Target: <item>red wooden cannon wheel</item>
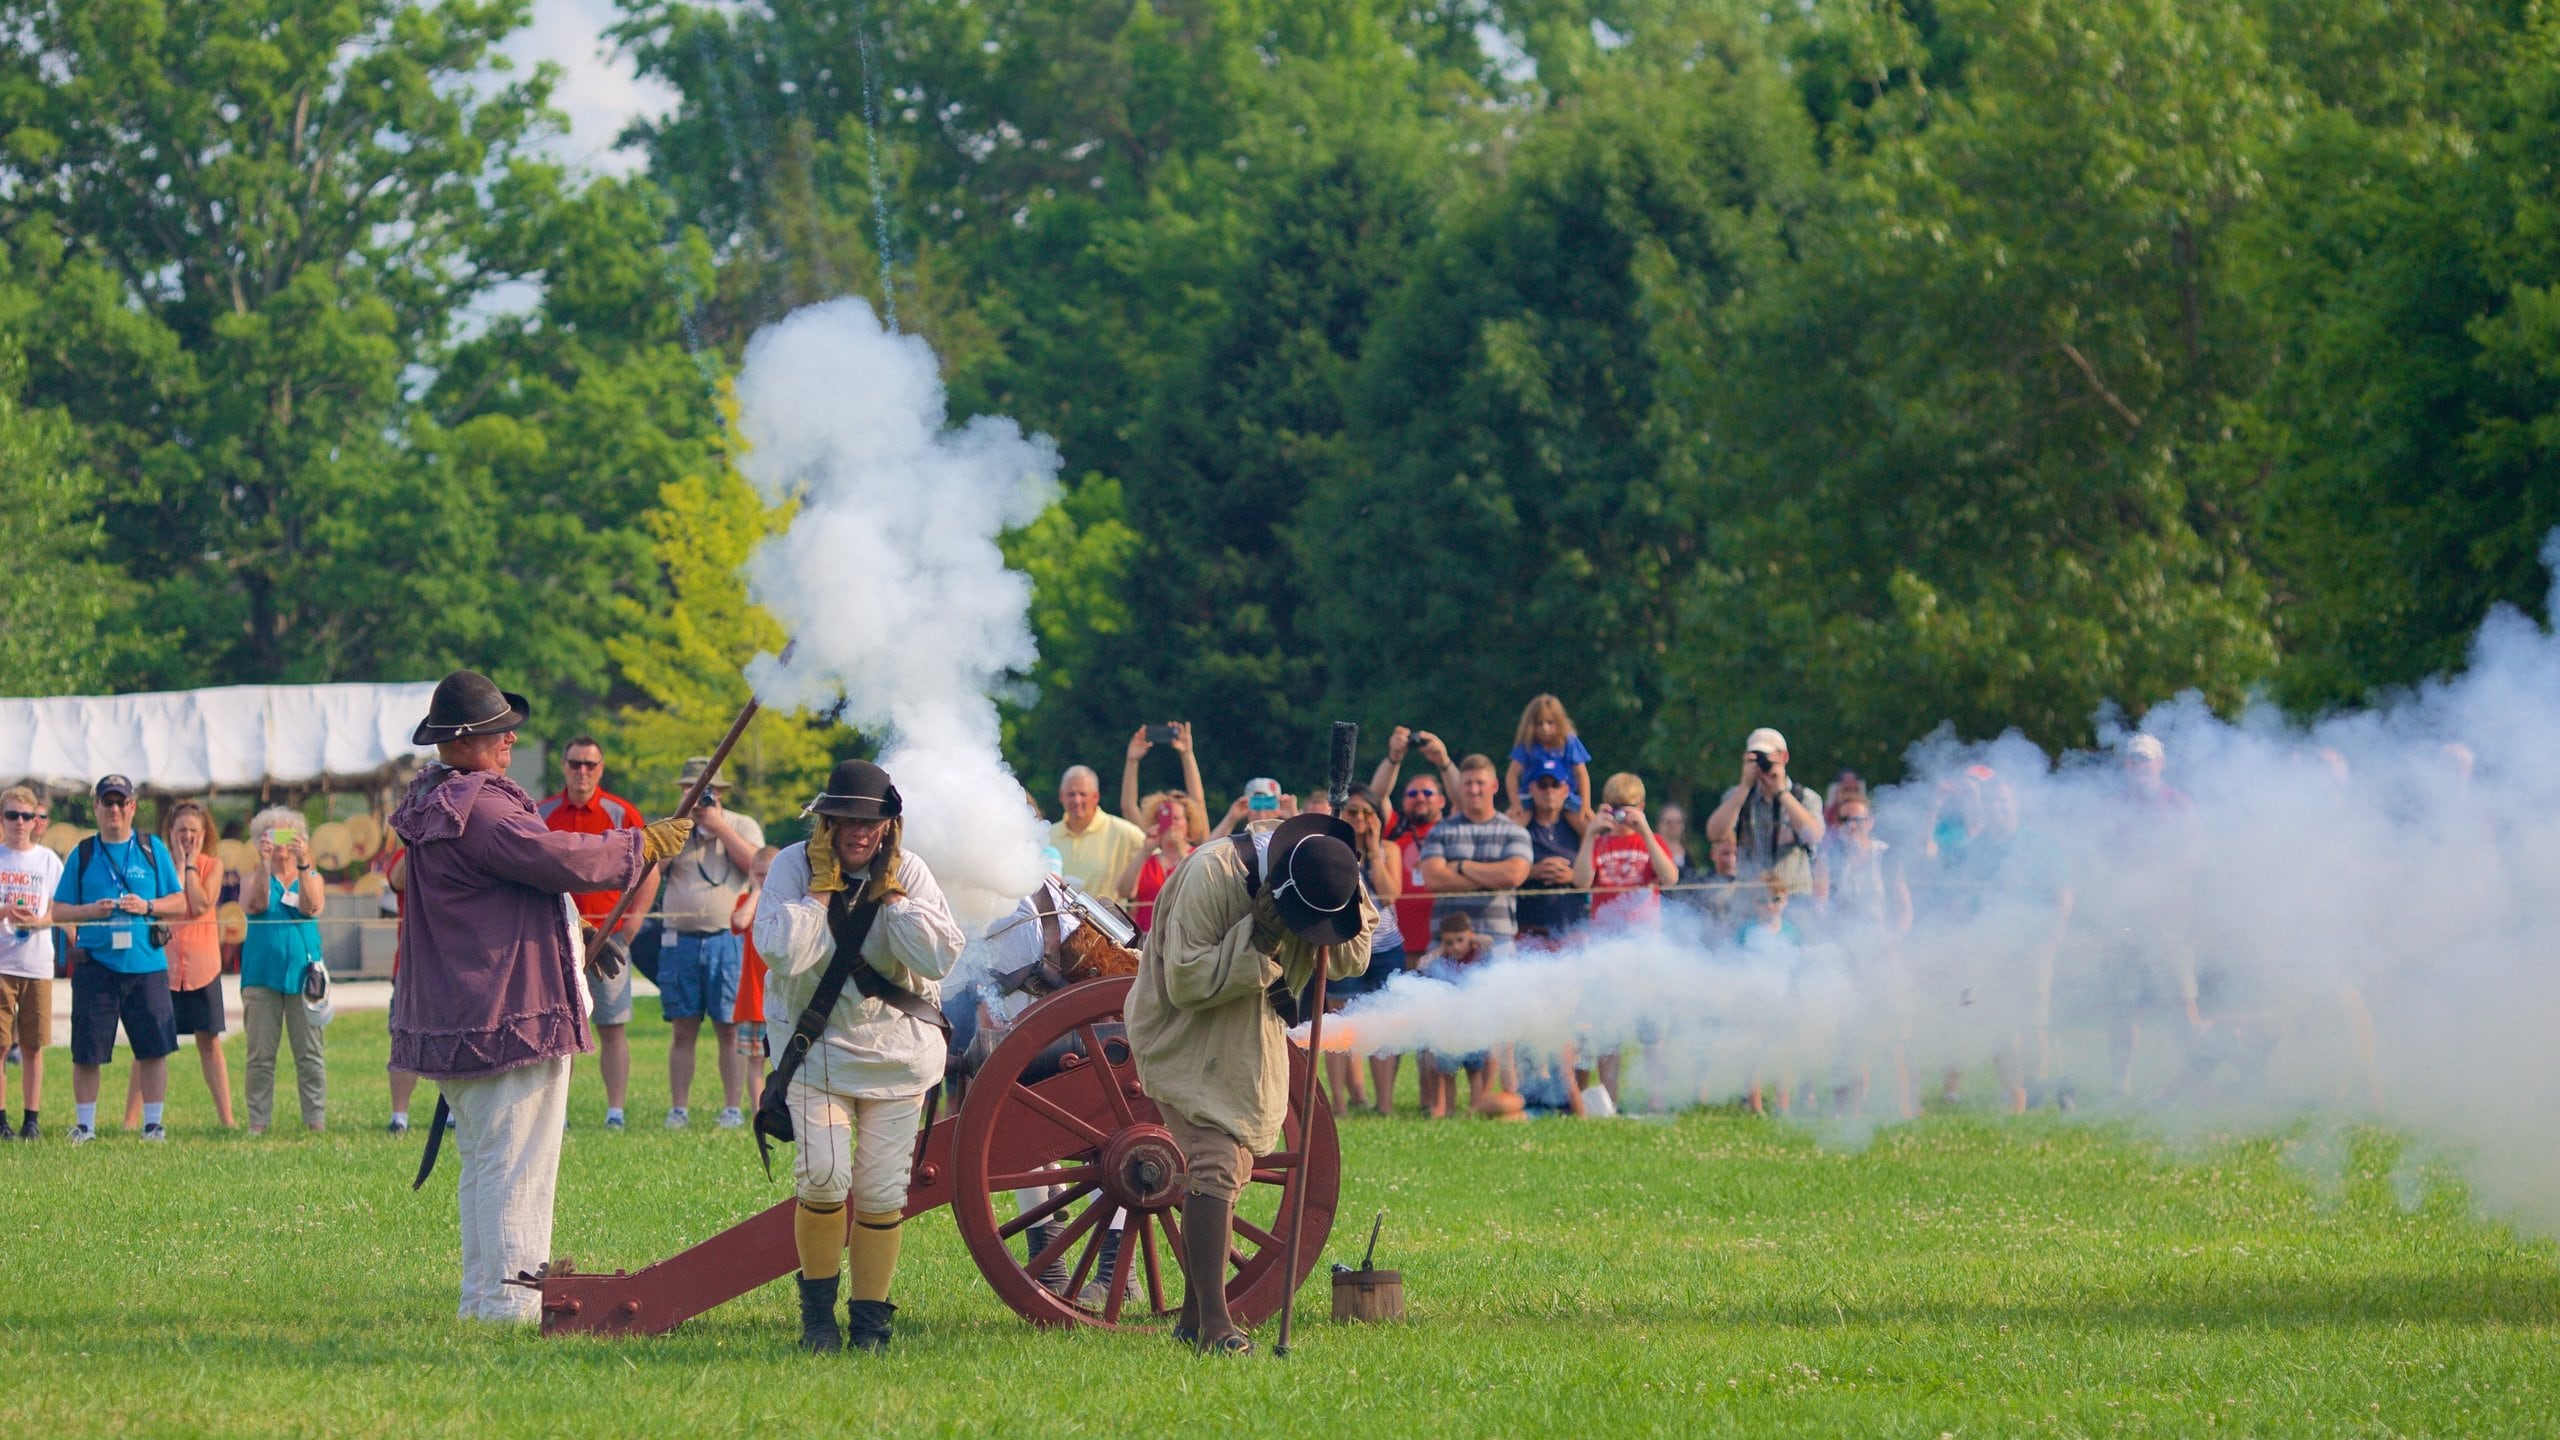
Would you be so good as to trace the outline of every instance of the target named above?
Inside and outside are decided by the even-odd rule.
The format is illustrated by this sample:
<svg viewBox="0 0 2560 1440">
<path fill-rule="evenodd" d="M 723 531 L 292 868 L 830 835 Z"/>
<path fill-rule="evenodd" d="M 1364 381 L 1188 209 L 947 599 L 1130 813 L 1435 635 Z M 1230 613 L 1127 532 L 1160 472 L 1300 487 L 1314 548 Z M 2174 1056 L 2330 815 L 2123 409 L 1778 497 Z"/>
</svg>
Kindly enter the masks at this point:
<svg viewBox="0 0 2560 1440">
<path fill-rule="evenodd" d="M 1126 1041 L 1116 1030 L 1132 981 L 1125 977 L 1078 984 L 1047 997 L 1019 1017 L 973 1078 L 958 1121 L 951 1202 L 960 1233 L 989 1283 L 1010 1306 L 1033 1323 L 1131 1328 L 1168 1323 L 1179 1308 L 1182 1279 L 1178 1264 L 1181 1158 L 1137 1075 Z M 1252 1182 L 1239 1199 L 1227 1287 L 1229 1308 L 1240 1324 L 1253 1325 L 1279 1311 L 1288 1284 L 1302 1282 L 1317 1266 L 1338 1205 L 1341 1159 L 1333 1119 L 1320 1090 L 1312 1114 L 1297 1113 L 1309 1058 L 1294 1046 L 1282 1152 L 1256 1159 Z M 1307 1187 L 1299 1274 L 1284 1282 L 1285 1225 L 1294 1188 Z M 1082 1045 L 1053 1076 L 1025 1085 L 1023 1073 L 1048 1045 L 1072 1034 Z M 1052 1217 L 1065 1221 L 1066 1230 L 1034 1264 L 1020 1236 L 1030 1224 Z M 1034 1277 L 1053 1257 L 1065 1259 L 1072 1273 L 1066 1299 L 1053 1294 Z M 1066 1186 L 1065 1194 L 1017 1215 L 1010 1192 L 1037 1185 Z M 1104 1236 L 1115 1213 L 1125 1216 L 1112 1275 L 1098 1274 Z M 1092 1280 L 1106 1280 L 1107 1303 L 1089 1308 L 1073 1298 Z"/>
</svg>

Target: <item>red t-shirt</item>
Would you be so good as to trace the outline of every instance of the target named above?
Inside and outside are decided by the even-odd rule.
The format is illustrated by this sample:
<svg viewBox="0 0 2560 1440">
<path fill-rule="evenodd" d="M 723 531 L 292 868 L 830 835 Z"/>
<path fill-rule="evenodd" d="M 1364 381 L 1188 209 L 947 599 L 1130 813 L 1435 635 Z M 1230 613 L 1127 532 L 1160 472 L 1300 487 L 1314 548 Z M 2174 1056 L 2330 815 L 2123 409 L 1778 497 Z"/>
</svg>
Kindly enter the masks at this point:
<svg viewBox="0 0 2560 1440">
<path fill-rule="evenodd" d="M 587 805 L 574 805 L 558 792 L 541 800 L 536 808 L 550 831 L 586 834 L 605 834 L 619 829 L 644 827 L 646 822 L 638 808 L 618 796 L 599 790 Z M 621 891 L 596 891 L 576 893 L 572 899 L 581 918 L 590 925 L 600 925 L 621 898 Z"/>
<path fill-rule="evenodd" d="M 1147 933 L 1151 925 L 1156 898 L 1170 875 L 1160 852 L 1150 851 L 1141 867 L 1130 907 L 1130 916 L 1140 935 Z"/>
<path fill-rule="evenodd" d="M 765 1019 L 765 983 L 767 968 L 758 951 L 751 930 L 743 936 L 743 959 L 733 1018 L 733 1022 L 745 1024 L 763 1024 Z"/>
<path fill-rule="evenodd" d="M 1657 922 L 1660 911 L 1659 890 L 1644 838 L 1622 830 L 1604 837 L 1593 844 L 1593 889 L 1591 914 L 1594 923 L 1647 925 Z M 1666 859 L 1674 859 L 1658 835 L 1652 838 L 1652 847 Z"/>
<path fill-rule="evenodd" d="M 1396 838 L 1403 866 L 1402 894 L 1395 904 L 1397 927 L 1408 955 L 1421 956 L 1430 952 L 1437 941 L 1432 928 L 1434 903 L 1420 869 L 1419 848 L 1435 825 L 1407 826 Z"/>
</svg>

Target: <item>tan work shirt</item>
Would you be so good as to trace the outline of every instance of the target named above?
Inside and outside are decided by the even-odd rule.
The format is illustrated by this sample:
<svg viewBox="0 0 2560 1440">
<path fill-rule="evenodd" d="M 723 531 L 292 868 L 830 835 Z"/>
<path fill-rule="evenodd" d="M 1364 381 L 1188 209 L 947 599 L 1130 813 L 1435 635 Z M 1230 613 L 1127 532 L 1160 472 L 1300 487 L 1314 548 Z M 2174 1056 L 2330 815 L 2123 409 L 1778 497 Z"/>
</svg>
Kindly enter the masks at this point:
<svg viewBox="0 0 2560 1440">
<path fill-rule="evenodd" d="M 1265 999 L 1266 986 L 1285 974 L 1291 992 L 1302 990 L 1314 976 L 1316 950 L 1291 934 L 1268 956 L 1254 948 L 1253 899 L 1245 889 L 1246 863 L 1235 844 L 1223 840 L 1198 847 L 1168 879 L 1161 891 L 1125 1015 L 1140 1077 L 1153 1100 L 1194 1123 L 1229 1133 L 1258 1156 L 1278 1150 L 1288 1101 L 1288 1045 L 1285 1028 Z M 1328 975 L 1341 980 L 1365 973 L 1378 913 L 1363 892 L 1361 930 L 1351 941 L 1332 947 Z M 1264 822 L 1253 830 L 1274 830 L 1278 822 Z"/>
</svg>

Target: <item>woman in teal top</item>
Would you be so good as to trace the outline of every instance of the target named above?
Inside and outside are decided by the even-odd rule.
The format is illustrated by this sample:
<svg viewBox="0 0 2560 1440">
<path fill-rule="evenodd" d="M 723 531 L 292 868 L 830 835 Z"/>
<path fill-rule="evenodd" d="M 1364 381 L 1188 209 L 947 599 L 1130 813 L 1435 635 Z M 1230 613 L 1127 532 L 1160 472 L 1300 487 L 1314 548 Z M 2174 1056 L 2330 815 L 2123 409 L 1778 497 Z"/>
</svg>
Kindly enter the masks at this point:
<svg viewBox="0 0 2560 1440">
<path fill-rule="evenodd" d="M 322 951 L 316 921 L 326 904 L 323 881 L 310 865 L 307 822 L 296 810 L 274 806 L 258 814 L 250 826 L 261 862 L 258 872 L 242 877 L 241 901 L 248 923 L 241 954 L 241 989 L 247 1044 L 247 1101 L 249 1134 L 263 1134 L 270 1123 L 279 1040 L 290 1036 L 303 1124 L 314 1133 L 324 1129 L 326 1083 L 323 1033 L 302 996 L 303 973 Z"/>
</svg>

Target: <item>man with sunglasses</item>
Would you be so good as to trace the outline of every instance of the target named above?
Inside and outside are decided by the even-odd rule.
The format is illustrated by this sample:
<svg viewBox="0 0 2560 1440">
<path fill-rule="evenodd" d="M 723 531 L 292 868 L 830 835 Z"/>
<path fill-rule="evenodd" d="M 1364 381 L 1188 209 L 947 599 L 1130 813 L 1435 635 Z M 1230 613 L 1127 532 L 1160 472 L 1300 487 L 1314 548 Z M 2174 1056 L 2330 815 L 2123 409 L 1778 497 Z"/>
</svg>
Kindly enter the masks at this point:
<svg viewBox="0 0 2560 1440">
<path fill-rule="evenodd" d="M 69 1137 L 75 1144 L 95 1139 L 95 1114 L 102 1067 L 111 1061 L 119 1022 L 133 1054 L 143 1105 L 143 1140 L 164 1141 L 165 1058 L 177 1048 L 174 1009 L 168 985 L 167 928 L 155 922 L 181 917 L 187 904 L 172 858 L 156 836 L 135 833 L 136 787 L 127 776 L 109 773 L 93 787 L 98 833 L 74 847 L 54 894 L 55 923 L 76 925 L 71 961 L 75 1125 Z"/>
<path fill-rule="evenodd" d="M 636 804 L 602 789 L 604 765 L 600 743 L 583 733 L 563 747 L 563 790 L 540 801 L 535 809 L 552 832 L 597 835 L 644 827 L 645 819 Z M 632 967 L 625 964 L 610 978 L 590 972 L 598 1061 L 607 1097 L 606 1129 L 623 1130 L 630 1071 L 630 1051 L 626 1028 L 633 1011 Z M 601 925 L 621 898 L 619 889 L 576 893 L 572 899 L 582 922 L 591 929 Z M 639 934 L 659 882 L 654 870 L 641 882 L 643 891 L 616 934 L 626 948 Z"/>
<path fill-rule="evenodd" d="M 1407 955 L 1418 956 L 1428 953 L 1434 944 L 1432 896 L 1419 868 L 1420 845 L 1447 813 L 1448 797 L 1458 790 L 1458 770 L 1438 736 L 1399 725 L 1390 734 L 1387 754 L 1374 773 L 1369 790 L 1376 795 L 1395 798 L 1395 812 L 1383 835 L 1399 847 L 1405 888 L 1394 906 L 1398 933 Z M 1399 792 L 1397 785 L 1407 754 L 1421 755 L 1438 773 L 1418 776 Z"/>
<path fill-rule="evenodd" d="M 12 1132 L 0 1110 L 0 1140 L 38 1138 L 44 1048 L 51 1043 L 52 982 L 54 963 L 51 902 L 63 870 L 61 860 L 36 840 L 46 812 L 32 789 L 18 785 L 0 793 L 0 1044 L 16 1044 L 20 1054 L 20 1083 L 24 1114 L 21 1129 Z"/>
</svg>

